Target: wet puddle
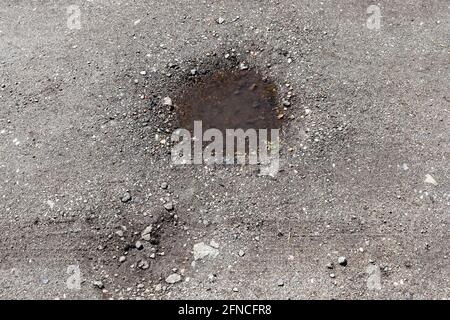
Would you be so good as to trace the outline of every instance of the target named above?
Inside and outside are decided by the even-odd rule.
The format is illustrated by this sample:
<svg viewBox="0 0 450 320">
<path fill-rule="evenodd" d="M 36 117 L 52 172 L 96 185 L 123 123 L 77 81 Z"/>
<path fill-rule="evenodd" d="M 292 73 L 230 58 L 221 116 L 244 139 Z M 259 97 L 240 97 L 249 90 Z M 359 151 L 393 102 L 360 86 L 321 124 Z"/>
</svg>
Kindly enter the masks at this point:
<svg viewBox="0 0 450 320">
<path fill-rule="evenodd" d="M 280 128 L 281 122 L 277 107 L 278 102 L 276 85 L 252 70 L 239 71 L 235 70 L 217 70 L 211 74 L 200 77 L 182 90 L 175 102 L 180 128 L 187 129 L 192 132 L 195 121 L 202 121 L 203 131 L 212 128 L 218 129 L 225 134 L 225 129 L 275 129 Z"/>
</svg>

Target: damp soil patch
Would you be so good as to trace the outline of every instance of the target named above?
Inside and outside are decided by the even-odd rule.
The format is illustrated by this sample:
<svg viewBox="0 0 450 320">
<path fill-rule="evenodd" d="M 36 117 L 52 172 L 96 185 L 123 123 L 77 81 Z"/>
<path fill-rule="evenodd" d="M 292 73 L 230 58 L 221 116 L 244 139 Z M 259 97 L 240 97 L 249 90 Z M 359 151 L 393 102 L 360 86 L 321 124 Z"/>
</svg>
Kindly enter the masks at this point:
<svg viewBox="0 0 450 320">
<path fill-rule="evenodd" d="M 231 70 L 223 69 L 214 71 L 198 77 L 181 88 L 175 99 L 175 108 L 178 119 L 178 126 L 193 132 L 194 121 L 202 121 L 202 131 L 213 128 L 218 129 L 223 133 L 228 129 L 279 129 L 281 125 L 281 111 L 278 107 L 278 99 L 277 86 L 267 78 L 262 76 L 254 70 Z"/>
</svg>

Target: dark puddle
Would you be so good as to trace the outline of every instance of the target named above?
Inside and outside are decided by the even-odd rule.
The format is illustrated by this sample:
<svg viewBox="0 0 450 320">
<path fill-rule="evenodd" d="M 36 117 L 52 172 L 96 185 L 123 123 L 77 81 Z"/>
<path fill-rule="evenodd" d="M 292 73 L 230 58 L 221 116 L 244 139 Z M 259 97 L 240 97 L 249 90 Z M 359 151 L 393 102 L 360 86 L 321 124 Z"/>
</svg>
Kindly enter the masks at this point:
<svg viewBox="0 0 450 320">
<path fill-rule="evenodd" d="M 281 122 L 277 107 L 278 101 L 276 85 L 253 70 L 240 71 L 236 70 L 218 70 L 210 74 L 202 76 L 182 89 L 175 102 L 180 128 L 188 129 L 192 132 L 195 121 L 202 121 L 203 131 L 212 128 L 219 129 L 223 134 L 228 129 L 275 129 L 280 128 Z"/>
</svg>

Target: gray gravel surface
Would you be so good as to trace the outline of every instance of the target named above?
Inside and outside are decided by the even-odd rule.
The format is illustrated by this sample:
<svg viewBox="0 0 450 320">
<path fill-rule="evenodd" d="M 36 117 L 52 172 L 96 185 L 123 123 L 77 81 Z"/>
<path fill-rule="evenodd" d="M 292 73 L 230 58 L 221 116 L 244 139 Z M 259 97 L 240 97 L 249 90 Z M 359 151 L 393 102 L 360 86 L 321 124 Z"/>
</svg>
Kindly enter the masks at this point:
<svg viewBox="0 0 450 320">
<path fill-rule="evenodd" d="M 450 298 L 449 268 L 450 150 L 450 0 L 339 1 L 335 0 L 237 1 L 233 0 L 105 1 L 14 1 L 0 0 L 0 298 L 25 299 L 138 299 L 218 298 L 223 299 L 369 299 L 446 299 Z M 276 83 L 284 113 L 281 141 L 281 170 L 275 178 L 259 175 L 255 166 L 172 166 L 170 159 L 170 135 L 177 122 L 171 106 L 180 86 L 217 68 L 253 68 Z M 381 11 L 381 29 L 367 28 L 368 6 L 377 4 Z M 67 7 L 77 5 L 80 11 L 80 29 L 69 28 Z"/>
</svg>

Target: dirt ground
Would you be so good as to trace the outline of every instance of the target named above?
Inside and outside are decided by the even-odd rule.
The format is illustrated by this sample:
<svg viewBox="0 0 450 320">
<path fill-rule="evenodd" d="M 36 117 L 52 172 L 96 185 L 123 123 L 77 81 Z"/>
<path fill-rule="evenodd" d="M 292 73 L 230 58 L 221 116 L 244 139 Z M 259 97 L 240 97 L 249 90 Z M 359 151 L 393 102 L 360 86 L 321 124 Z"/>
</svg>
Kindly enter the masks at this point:
<svg viewBox="0 0 450 320">
<path fill-rule="evenodd" d="M 0 0 L 0 299 L 358 299 L 446 299 L 450 297 L 449 267 L 450 180 L 450 0 L 339 1 L 335 0 L 220 0 L 178 0 L 158 1 L 76 0 L 64 1 Z M 174 99 L 181 86 L 217 69 L 239 67 L 243 63 L 277 84 L 280 102 L 289 96 L 290 106 L 284 106 L 280 171 L 274 178 L 259 174 L 258 166 L 173 166 L 170 157 L 170 135 L 176 127 L 176 113 L 163 103 L 166 96 Z"/>
</svg>

